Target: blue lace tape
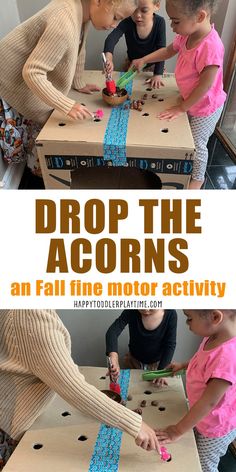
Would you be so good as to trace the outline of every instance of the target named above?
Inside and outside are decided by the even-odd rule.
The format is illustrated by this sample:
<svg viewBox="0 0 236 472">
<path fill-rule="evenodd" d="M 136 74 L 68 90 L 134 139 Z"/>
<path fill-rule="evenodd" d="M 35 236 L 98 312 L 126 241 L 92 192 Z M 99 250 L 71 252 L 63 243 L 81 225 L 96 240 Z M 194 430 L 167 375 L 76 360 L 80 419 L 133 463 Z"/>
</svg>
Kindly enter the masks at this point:
<svg viewBox="0 0 236 472">
<path fill-rule="evenodd" d="M 124 103 L 112 109 L 108 122 L 104 137 L 103 148 L 103 154 L 104 160 L 108 160 L 112 161 L 112 166 L 121 166 L 127 164 L 126 155 L 126 140 L 128 124 L 130 110 L 129 105 L 126 109 L 127 104 L 129 104 L 129 100 L 126 100 Z M 127 84 L 126 88 L 128 95 L 132 95 L 132 80 Z"/>
<path fill-rule="evenodd" d="M 99 430 L 90 464 L 88 472 L 117 472 L 118 470 L 120 455 L 120 450 L 122 438 L 122 432 L 116 428 L 108 427 L 106 425 L 102 424 Z M 120 383 L 122 399 L 127 400 L 128 391 L 130 376 L 130 370 L 121 370 L 119 382 Z"/>
</svg>

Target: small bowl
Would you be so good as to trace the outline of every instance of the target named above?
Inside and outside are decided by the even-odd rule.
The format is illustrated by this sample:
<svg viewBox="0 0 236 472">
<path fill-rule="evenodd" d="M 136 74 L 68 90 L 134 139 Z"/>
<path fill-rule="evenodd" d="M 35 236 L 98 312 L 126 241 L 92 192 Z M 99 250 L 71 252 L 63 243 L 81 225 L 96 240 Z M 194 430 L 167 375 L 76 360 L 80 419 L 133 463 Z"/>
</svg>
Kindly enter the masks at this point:
<svg viewBox="0 0 236 472">
<path fill-rule="evenodd" d="M 121 401 L 121 396 L 117 393 L 111 390 L 101 390 L 101 392 L 108 396 L 110 398 L 118 403 L 122 402 Z"/>
<path fill-rule="evenodd" d="M 127 100 L 128 96 L 126 89 L 118 89 L 119 96 L 117 95 L 108 95 L 107 88 L 104 88 L 102 91 L 102 96 L 104 101 L 111 106 L 117 106 L 123 103 Z"/>
</svg>

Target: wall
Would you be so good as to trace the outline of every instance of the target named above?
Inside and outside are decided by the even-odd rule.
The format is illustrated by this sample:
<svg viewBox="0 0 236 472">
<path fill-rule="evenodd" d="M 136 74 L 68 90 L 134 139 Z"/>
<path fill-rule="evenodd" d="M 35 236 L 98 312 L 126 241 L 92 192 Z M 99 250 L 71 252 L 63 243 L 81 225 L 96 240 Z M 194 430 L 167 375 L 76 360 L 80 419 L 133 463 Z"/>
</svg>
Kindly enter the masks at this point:
<svg viewBox="0 0 236 472">
<path fill-rule="evenodd" d="M 106 366 L 105 347 L 105 335 L 106 331 L 112 322 L 121 314 L 121 310 L 57 310 L 57 312 L 71 334 L 72 342 L 72 354 L 75 362 L 82 365 Z M 176 361 L 183 361 L 189 359 L 196 350 L 199 344 L 199 338 L 191 333 L 185 323 L 185 318 L 181 311 L 178 311 L 177 345 L 174 357 Z M 127 326 L 119 338 L 119 353 L 121 357 L 128 351 L 128 330 Z"/>
<path fill-rule="evenodd" d="M 18 12 L 17 4 L 16 0 L 11 0 L 11 2 L 8 2 L 7 8 L 2 8 L 4 7 L 1 8 L 0 21 L 0 39 L 6 35 L 9 32 L 16 26 L 20 23 L 20 20 Z"/>
<path fill-rule="evenodd" d="M 235 0 L 221 0 L 218 10 L 214 16 L 213 19 L 216 28 L 221 35 L 226 50 L 225 59 L 225 65 L 227 62 L 228 56 L 233 35 L 234 35 L 236 22 L 236 15 Z M 101 52 L 103 48 L 104 41 L 108 33 L 101 31 L 97 32 L 91 25 L 87 43 L 86 69 L 101 69 Z M 18 7 L 20 20 L 23 21 L 28 18 L 49 3 L 49 0 L 35 0 L 33 3 L 32 0 L 12 0 L 15 5 L 15 1 Z M 115 65 L 118 71 L 123 62 L 125 54 L 126 48 L 124 39 L 122 37 L 115 50 Z M 167 44 L 173 40 L 173 33 L 170 27 L 170 23 L 165 10 L 165 1 L 162 0 L 161 4 L 160 13 L 166 20 L 167 34 Z M 173 72 L 175 66 L 176 58 L 173 58 L 166 62 L 166 67 L 168 72 Z M 9 30 L 13 27 L 10 22 L 7 26 Z M 0 17 L 0 32 L 2 19 Z"/>
<path fill-rule="evenodd" d="M 229 0 L 228 8 L 226 14 L 222 31 L 222 40 L 225 46 L 225 60 L 224 62 L 226 66 L 228 61 L 231 48 L 231 44 L 233 43 L 236 33 L 236 5 L 235 0 Z"/>
<path fill-rule="evenodd" d="M 16 0 L 18 7 L 19 14 L 21 21 L 22 22 L 37 12 L 49 3 L 49 0 L 33 0 L 35 1 L 29 0 Z"/>
</svg>

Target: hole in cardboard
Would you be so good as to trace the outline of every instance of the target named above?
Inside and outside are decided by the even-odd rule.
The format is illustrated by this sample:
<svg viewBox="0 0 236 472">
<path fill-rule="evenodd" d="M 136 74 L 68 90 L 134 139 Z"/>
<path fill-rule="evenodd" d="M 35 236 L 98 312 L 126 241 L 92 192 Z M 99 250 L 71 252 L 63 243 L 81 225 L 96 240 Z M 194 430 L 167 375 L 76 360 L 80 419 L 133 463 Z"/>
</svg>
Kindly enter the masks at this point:
<svg viewBox="0 0 236 472">
<path fill-rule="evenodd" d="M 166 462 L 170 462 L 172 459 L 171 455 L 169 459 L 168 458 Z"/>
<path fill-rule="evenodd" d="M 42 448 L 44 446 L 42 444 L 38 443 L 37 443 L 33 445 L 33 448 L 36 450 L 38 450 Z"/>
<path fill-rule="evenodd" d="M 161 129 L 161 132 L 166 133 L 170 132 L 169 131 L 169 129 L 168 128 L 165 128 Z"/>
<path fill-rule="evenodd" d="M 145 113 L 143 114 L 141 115 L 143 116 L 149 116 L 149 113 Z"/>
<path fill-rule="evenodd" d="M 101 380 L 105 380 L 106 378 L 106 376 L 101 376 L 100 378 Z"/>
<path fill-rule="evenodd" d="M 60 127 L 65 126 L 67 125 L 64 123 L 59 123 L 58 126 L 62 126 Z"/>
<path fill-rule="evenodd" d="M 143 394 L 150 395 L 153 393 L 151 391 L 147 390 L 143 392 L 145 393 Z"/>
<path fill-rule="evenodd" d="M 83 103 L 81 103 L 82 106 L 87 106 Z"/>
<path fill-rule="evenodd" d="M 78 440 L 81 441 L 86 441 L 88 438 L 84 435 L 82 435 L 78 437 Z"/>
<path fill-rule="evenodd" d="M 61 416 L 66 417 L 67 416 L 71 416 L 71 413 L 67 411 L 66 411 L 62 413 Z"/>
<path fill-rule="evenodd" d="M 96 122 L 100 122 L 102 120 L 99 118 L 94 118 L 93 121 Z"/>
<path fill-rule="evenodd" d="M 159 102 L 163 102 L 165 100 L 163 98 L 159 98 L 158 100 Z"/>
<path fill-rule="evenodd" d="M 145 90 L 148 91 L 152 91 L 152 88 L 149 87 Z"/>
<path fill-rule="evenodd" d="M 159 407 L 159 409 L 158 407 L 159 411 L 165 411 L 167 409 L 164 407 Z"/>
</svg>

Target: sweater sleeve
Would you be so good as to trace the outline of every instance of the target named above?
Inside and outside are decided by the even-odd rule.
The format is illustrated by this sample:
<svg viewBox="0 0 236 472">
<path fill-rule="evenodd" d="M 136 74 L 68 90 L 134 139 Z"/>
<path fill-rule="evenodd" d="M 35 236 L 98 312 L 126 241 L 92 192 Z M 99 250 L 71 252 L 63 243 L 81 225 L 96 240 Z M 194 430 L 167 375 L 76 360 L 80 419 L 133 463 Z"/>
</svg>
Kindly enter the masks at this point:
<svg viewBox="0 0 236 472">
<path fill-rule="evenodd" d="M 84 377 L 80 372 L 78 367 L 73 361 L 70 352 L 70 348 L 69 335 L 64 326 L 57 316 L 55 312 L 44 310 L 25 310 L 25 315 L 20 319 L 24 321 L 19 323 L 19 317 L 15 317 L 15 329 L 16 339 L 18 346 L 18 355 L 20 363 L 46 385 L 58 394 L 71 405 L 107 424 L 125 431 L 134 437 L 138 435 L 142 421 L 139 416 L 130 410 L 118 404 L 109 398 L 93 386 L 87 383 Z"/>
<path fill-rule="evenodd" d="M 109 328 L 106 333 L 106 355 L 108 355 L 112 352 L 118 352 L 118 338 L 121 333 L 122 332 L 129 321 L 129 310 L 124 310 L 121 315 L 121 316 L 116 319 Z"/>
<path fill-rule="evenodd" d="M 176 345 L 176 341 L 177 321 L 177 314 L 175 310 L 170 310 L 167 328 L 165 336 L 164 344 L 164 348 L 163 348 L 158 369 L 164 369 L 171 361 L 172 360 Z"/>
<path fill-rule="evenodd" d="M 166 24 L 164 18 L 158 16 L 157 28 L 156 45 L 156 50 L 166 47 Z M 154 69 L 154 75 L 163 75 L 165 63 L 164 61 L 155 64 Z"/>
<path fill-rule="evenodd" d="M 49 79 L 50 71 L 54 70 L 55 66 L 61 62 L 66 51 L 68 41 L 74 41 L 73 30 L 71 19 L 68 16 L 68 21 L 65 21 L 66 12 L 62 15 L 58 15 L 58 18 L 50 17 L 49 21 L 36 46 L 26 61 L 22 72 L 23 78 L 30 89 L 45 103 L 51 107 L 63 112 L 67 114 L 73 106 L 75 101 L 66 96 L 55 88 Z"/>
<path fill-rule="evenodd" d="M 84 35 L 82 45 L 81 44 L 81 49 L 78 56 L 75 73 L 72 86 L 75 90 L 77 90 L 81 89 L 86 86 L 86 84 L 83 78 L 84 68 L 86 55 L 86 51 L 85 46 L 88 33 L 88 24 L 86 24 L 84 30 Z"/>
<path fill-rule="evenodd" d="M 107 37 L 104 44 L 104 53 L 109 52 L 113 54 L 114 49 L 116 45 L 125 32 L 127 23 L 126 20 L 122 20 L 119 24 Z"/>
</svg>

